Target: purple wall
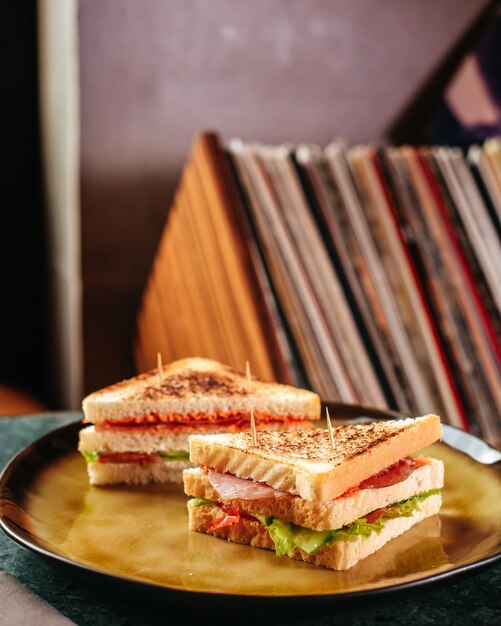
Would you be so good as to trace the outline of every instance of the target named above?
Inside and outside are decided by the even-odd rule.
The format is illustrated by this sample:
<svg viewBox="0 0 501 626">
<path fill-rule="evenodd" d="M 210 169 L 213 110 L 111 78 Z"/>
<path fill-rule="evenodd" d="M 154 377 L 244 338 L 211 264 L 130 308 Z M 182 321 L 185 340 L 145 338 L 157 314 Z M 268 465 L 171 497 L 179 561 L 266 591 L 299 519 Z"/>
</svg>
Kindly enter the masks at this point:
<svg viewBox="0 0 501 626">
<path fill-rule="evenodd" d="M 351 143 L 385 139 L 385 132 L 488 3 L 484 0 L 376 0 L 255 0 L 248 2 L 229 0 L 80 0 L 81 137 L 84 314 L 86 390 L 95 388 L 132 372 L 130 344 L 136 310 L 179 172 L 196 131 L 207 128 L 219 129 L 226 138 L 234 136 L 271 142 L 304 141 L 323 143 L 340 134 Z"/>
</svg>

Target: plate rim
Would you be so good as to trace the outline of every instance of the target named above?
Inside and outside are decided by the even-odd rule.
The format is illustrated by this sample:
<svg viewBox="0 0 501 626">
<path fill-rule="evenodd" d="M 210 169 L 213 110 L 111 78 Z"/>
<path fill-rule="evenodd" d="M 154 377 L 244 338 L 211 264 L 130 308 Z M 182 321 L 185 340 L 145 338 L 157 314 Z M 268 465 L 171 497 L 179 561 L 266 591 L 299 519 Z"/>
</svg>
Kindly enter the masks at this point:
<svg viewBox="0 0 501 626">
<path fill-rule="evenodd" d="M 416 580 L 363 590 L 346 591 L 338 593 L 284 594 L 271 595 L 256 593 L 230 593 L 222 591 L 189 589 L 155 582 L 111 572 L 77 561 L 30 541 L 16 531 L 17 525 L 5 515 L 2 509 L 2 503 L 9 488 L 9 479 L 23 461 L 48 440 L 58 435 L 68 435 L 73 431 L 78 432 L 83 425 L 80 419 L 52 429 L 27 445 L 13 456 L 7 463 L 0 474 L 0 527 L 5 534 L 18 545 L 50 561 L 55 561 L 58 565 L 75 569 L 79 572 L 106 579 L 109 583 L 117 581 L 123 584 L 138 586 L 145 590 L 188 598 L 196 596 L 204 599 L 219 600 L 237 599 L 241 602 L 246 600 L 254 602 L 275 603 L 288 602 L 335 602 L 344 603 L 361 597 L 368 598 L 379 597 L 423 588 L 439 583 L 444 583 L 463 576 L 473 571 L 480 571 L 489 567 L 501 560 L 501 544 L 496 553 L 472 562 L 451 569 L 425 576 Z M 378 417 L 385 419 L 401 418 L 406 416 L 400 413 L 356 405 L 348 405 L 341 403 L 326 403 L 342 410 L 345 406 L 349 411 L 356 410 L 360 413 L 378 412 Z M 484 465 L 473 459 L 461 448 L 452 448 L 465 455 L 478 465 Z M 480 438 L 470 434 L 480 443 L 491 446 Z M 456 431 L 464 432 L 454 426 L 446 425 Z M 442 445 L 453 447 L 442 441 Z"/>
</svg>

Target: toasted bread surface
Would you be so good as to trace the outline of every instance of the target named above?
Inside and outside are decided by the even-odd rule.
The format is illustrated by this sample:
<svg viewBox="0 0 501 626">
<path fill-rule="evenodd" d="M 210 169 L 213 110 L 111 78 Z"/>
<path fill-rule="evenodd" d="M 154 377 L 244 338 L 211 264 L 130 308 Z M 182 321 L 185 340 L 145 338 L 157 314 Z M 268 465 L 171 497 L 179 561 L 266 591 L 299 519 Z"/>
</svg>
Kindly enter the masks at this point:
<svg viewBox="0 0 501 626">
<path fill-rule="evenodd" d="M 391 540 L 405 532 L 424 519 L 437 513 L 441 505 L 441 495 L 434 495 L 424 500 L 412 517 L 397 518 L 388 520 L 379 534 L 373 531 L 369 537 L 358 537 L 352 541 L 342 541 L 322 548 L 312 555 L 297 548 L 287 554 L 288 557 L 335 570 L 345 570 L 352 567 L 361 560 L 380 549 Z M 221 509 L 214 505 L 194 506 L 192 500 L 188 504 L 190 530 L 208 534 L 234 542 L 275 551 L 274 544 L 266 527 L 259 522 L 243 518 L 235 524 L 216 530 L 209 530 L 214 523 L 221 518 Z"/>
<path fill-rule="evenodd" d="M 257 438 L 257 445 L 253 445 L 250 433 L 230 435 L 192 435 L 189 439 L 190 459 L 193 463 L 264 483 L 308 500 L 331 500 L 401 459 L 431 444 L 441 437 L 440 417 L 428 414 L 419 418 L 341 426 L 333 429 L 334 450 L 327 430 L 313 429 L 294 432 L 261 432 Z"/>
<path fill-rule="evenodd" d="M 315 420 L 320 418 L 320 399 L 316 393 L 282 384 L 265 382 L 253 377 L 249 393 L 246 376 L 221 363 L 212 360 L 199 358 L 187 358 L 164 365 L 160 374 L 157 369 L 147 372 L 92 393 L 83 400 L 82 406 L 86 420 L 90 422 L 117 421 L 127 418 L 146 418 L 153 415 L 175 420 L 181 415 L 190 416 L 193 420 L 206 415 L 222 416 L 249 412 L 252 407 L 256 414 L 280 416 L 284 419 L 289 418 Z"/>
<path fill-rule="evenodd" d="M 208 476 L 201 468 L 186 469 L 183 475 L 184 489 L 186 494 L 193 497 L 199 497 L 229 505 L 233 505 L 244 511 L 274 517 L 311 529 L 321 531 L 339 528 L 377 509 L 399 502 L 417 494 L 443 487 L 444 468 L 441 461 L 429 458 L 429 463 L 415 469 L 407 479 L 388 487 L 362 489 L 353 494 L 326 501 L 309 501 L 297 496 L 287 495 L 283 497 L 251 500 L 221 498 L 217 491 L 212 485 Z"/>
</svg>

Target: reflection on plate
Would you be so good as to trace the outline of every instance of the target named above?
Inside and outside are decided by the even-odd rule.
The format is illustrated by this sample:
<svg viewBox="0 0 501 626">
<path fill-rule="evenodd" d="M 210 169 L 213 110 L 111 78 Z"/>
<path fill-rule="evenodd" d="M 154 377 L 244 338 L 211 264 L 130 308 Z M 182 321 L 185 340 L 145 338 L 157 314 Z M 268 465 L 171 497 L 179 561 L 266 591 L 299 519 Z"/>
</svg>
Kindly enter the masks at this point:
<svg viewBox="0 0 501 626">
<path fill-rule="evenodd" d="M 92 487 L 88 485 L 85 463 L 75 450 L 79 424 L 74 424 L 57 430 L 31 445 L 11 462 L 0 482 L 0 523 L 8 535 L 26 547 L 52 558 L 92 572 L 110 575 L 115 579 L 156 587 L 159 592 L 183 591 L 268 598 L 290 597 L 339 599 L 361 593 L 369 595 L 430 582 L 488 564 L 500 557 L 501 481 L 499 467 L 481 464 L 442 443 L 431 446 L 425 453 L 445 461 L 446 481 L 440 515 L 425 520 L 346 572 L 333 572 L 283 557 L 279 559 L 270 552 L 228 543 L 209 536 L 188 532 L 186 500 L 179 485 L 164 485 L 133 488 L 121 487 Z M 354 409 L 336 405 L 330 412 L 338 417 L 354 416 Z M 367 415 L 369 410 L 358 408 L 358 415 Z"/>
</svg>

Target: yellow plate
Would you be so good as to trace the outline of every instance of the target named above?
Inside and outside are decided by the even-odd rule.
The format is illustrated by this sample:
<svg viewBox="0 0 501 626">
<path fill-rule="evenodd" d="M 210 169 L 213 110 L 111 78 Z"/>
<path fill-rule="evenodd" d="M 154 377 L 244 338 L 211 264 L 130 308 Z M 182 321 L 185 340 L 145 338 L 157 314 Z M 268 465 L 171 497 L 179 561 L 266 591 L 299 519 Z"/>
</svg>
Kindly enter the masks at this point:
<svg viewBox="0 0 501 626">
<path fill-rule="evenodd" d="M 0 525 L 13 539 L 40 554 L 98 575 L 108 575 L 115 579 L 155 587 L 157 592 L 178 590 L 203 593 L 276 598 L 285 596 L 340 599 L 360 594 L 369 595 L 428 583 L 489 564 L 500 557 L 501 481 L 497 452 L 476 438 L 446 426 L 443 437 L 480 459 L 475 460 L 444 443 L 432 445 L 424 454 L 444 460 L 446 477 L 441 513 L 419 524 L 346 572 L 335 572 L 274 555 L 270 552 L 238 545 L 187 530 L 186 499 L 179 485 L 136 487 L 93 487 L 88 484 L 85 462 L 75 450 L 79 424 L 72 424 L 52 432 L 25 449 L 7 467 L 0 482 Z M 368 414 L 359 408 L 358 414 Z"/>
</svg>

